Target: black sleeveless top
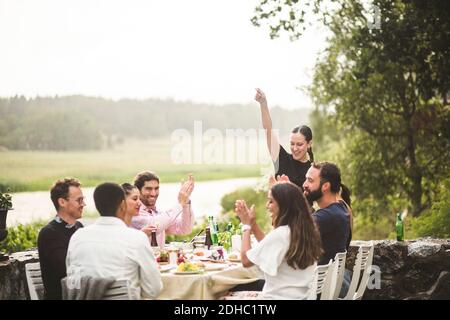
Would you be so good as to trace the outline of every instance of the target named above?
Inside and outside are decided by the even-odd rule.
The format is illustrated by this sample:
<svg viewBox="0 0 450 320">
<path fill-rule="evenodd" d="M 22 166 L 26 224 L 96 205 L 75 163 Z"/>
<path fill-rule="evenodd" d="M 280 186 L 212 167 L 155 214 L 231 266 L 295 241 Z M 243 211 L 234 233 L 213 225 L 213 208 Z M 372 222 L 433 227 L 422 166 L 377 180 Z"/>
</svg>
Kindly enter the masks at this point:
<svg viewBox="0 0 450 320">
<path fill-rule="evenodd" d="M 292 182 L 298 186 L 303 190 L 302 186 L 306 178 L 306 174 L 311 165 L 311 161 L 302 162 L 295 160 L 291 154 L 287 153 L 285 149 L 280 144 L 280 149 L 278 159 L 274 163 L 275 170 L 276 172 L 276 176 L 284 174 L 288 176 L 291 182 Z"/>
</svg>

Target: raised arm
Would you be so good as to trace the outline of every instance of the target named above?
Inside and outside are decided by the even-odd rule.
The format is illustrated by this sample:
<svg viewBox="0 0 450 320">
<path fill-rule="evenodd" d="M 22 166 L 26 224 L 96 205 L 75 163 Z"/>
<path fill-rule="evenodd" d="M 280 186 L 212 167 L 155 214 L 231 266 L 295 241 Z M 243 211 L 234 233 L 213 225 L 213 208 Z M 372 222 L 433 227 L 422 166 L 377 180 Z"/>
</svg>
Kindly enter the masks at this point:
<svg viewBox="0 0 450 320">
<path fill-rule="evenodd" d="M 191 232 L 194 224 L 194 215 L 190 203 L 190 197 L 194 188 L 194 179 L 192 174 L 190 174 L 187 181 L 182 183 L 182 185 L 178 195 L 178 199 L 179 205 L 182 209 L 181 217 L 176 217 L 170 224 L 166 230 L 167 234 L 186 234 Z"/>
<path fill-rule="evenodd" d="M 266 130 L 266 137 L 268 149 L 270 154 L 273 161 L 277 161 L 279 154 L 280 146 L 278 138 L 273 129 L 272 124 L 270 113 L 268 106 L 266 97 L 264 93 L 260 88 L 256 88 L 256 92 L 255 99 L 260 105 L 263 128 Z"/>
<path fill-rule="evenodd" d="M 251 248 L 251 233 L 253 233 L 258 241 L 259 242 L 263 240 L 265 236 L 264 232 L 260 229 L 256 222 L 255 206 L 253 204 L 249 210 L 245 200 L 237 200 L 235 204 L 235 211 L 238 216 L 243 224 L 252 227 L 249 229 L 245 229 L 242 234 L 241 251 L 241 257 L 242 263 L 244 267 L 250 267 L 254 265 L 247 257 L 247 253 Z"/>
</svg>

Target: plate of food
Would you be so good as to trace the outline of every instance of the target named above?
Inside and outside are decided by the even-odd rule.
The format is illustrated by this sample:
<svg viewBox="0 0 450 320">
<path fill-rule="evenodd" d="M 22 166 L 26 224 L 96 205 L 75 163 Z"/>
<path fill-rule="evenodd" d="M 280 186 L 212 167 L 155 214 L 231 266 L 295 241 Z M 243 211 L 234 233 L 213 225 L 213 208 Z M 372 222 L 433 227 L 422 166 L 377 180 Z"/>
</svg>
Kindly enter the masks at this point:
<svg viewBox="0 0 450 320">
<path fill-rule="evenodd" d="M 199 274 L 203 272 L 203 270 L 200 270 L 196 271 L 175 271 L 174 274 L 179 275 L 192 275 Z"/>
<path fill-rule="evenodd" d="M 198 264 L 187 261 L 180 263 L 177 268 L 174 272 L 176 274 L 183 274 L 185 275 L 190 274 L 195 274 L 202 273 L 204 270 Z"/>
</svg>

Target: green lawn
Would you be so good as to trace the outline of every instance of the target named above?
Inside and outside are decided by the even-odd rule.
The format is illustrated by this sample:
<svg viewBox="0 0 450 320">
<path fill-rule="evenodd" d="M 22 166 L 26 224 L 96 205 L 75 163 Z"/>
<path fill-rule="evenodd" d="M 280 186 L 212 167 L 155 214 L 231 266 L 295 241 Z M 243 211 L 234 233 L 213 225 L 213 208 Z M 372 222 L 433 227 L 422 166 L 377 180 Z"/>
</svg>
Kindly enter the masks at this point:
<svg viewBox="0 0 450 320">
<path fill-rule="evenodd" d="M 170 157 L 171 145 L 170 140 L 155 140 L 147 142 L 128 142 L 109 150 L 77 152 L 0 151 L 0 190 L 5 191 L 8 187 L 12 192 L 48 190 L 54 181 L 62 177 L 71 176 L 78 178 L 84 186 L 94 186 L 102 182 L 111 181 L 120 183 L 125 182 L 130 182 L 138 172 L 145 170 L 155 171 L 163 182 L 178 182 L 192 172 L 197 181 L 259 176 L 260 172 L 260 165 L 225 165 L 185 164 L 181 165 L 173 164 Z"/>
</svg>

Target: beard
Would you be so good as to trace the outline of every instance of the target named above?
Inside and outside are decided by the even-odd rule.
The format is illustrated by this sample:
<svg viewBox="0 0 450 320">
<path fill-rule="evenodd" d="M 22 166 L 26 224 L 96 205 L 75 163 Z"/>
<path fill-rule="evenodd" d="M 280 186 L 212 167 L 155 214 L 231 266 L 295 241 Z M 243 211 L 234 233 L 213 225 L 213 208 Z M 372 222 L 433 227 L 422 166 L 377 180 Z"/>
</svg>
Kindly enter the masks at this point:
<svg viewBox="0 0 450 320">
<path fill-rule="evenodd" d="M 140 197 L 141 202 L 147 207 L 151 207 L 155 206 L 156 201 L 155 199 L 141 198 Z"/>
<path fill-rule="evenodd" d="M 321 186 L 316 190 L 314 190 L 307 193 L 305 195 L 308 201 L 311 203 L 318 200 L 323 197 L 323 192 L 321 190 Z"/>
</svg>

